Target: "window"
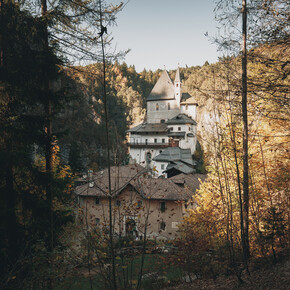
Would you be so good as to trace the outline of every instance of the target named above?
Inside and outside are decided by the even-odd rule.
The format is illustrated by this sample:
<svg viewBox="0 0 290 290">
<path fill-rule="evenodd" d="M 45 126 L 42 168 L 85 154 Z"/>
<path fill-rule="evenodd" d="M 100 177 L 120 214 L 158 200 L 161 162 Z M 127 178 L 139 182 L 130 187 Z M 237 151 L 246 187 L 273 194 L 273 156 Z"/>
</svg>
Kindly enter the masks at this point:
<svg viewBox="0 0 290 290">
<path fill-rule="evenodd" d="M 162 139 L 162 143 L 165 143 L 165 139 L 163 137 Z"/>
<path fill-rule="evenodd" d="M 165 123 L 165 121 L 166 120 L 162 119 L 161 118 L 160 123 Z"/>
<path fill-rule="evenodd" d="M 181 131 L 181 127 L 178 127 L 178 131 Z"/>
<path fill-rule="evenodd" d="M 188 110 L 188 104 L 186 104 L 185 109 Z"/>
<path fill-rule="evenodd" d="M 161 231 L 165 231 L 166 227 L 166 224 L 163 220 L 160 224 L 160 229 Z"/>
<path fill-rule="evenodd" d="M 154 143 L 157 143 L 157 138 L 154 138 Z"/>
<path fill-rule="evenodd" d="M 180 84 L 176 83 L 176 87 L 179 87 L 179 85 Z"/>
<path fill-rule="evenodd" d="M 165 169 L 165 165 L 163 163 L 161 166 L 162 171 L 163 170 Z"/>
<path fill-rule="evenodd" d="M 165 212 L 166 208 L 166 201 L 165 203 L 164 201 L 160 203 L 160 208 L 161 212 Z"/>
<path fill-rule="evenodd" d="M 147 146 L 148 142 L 148 139 L 145 139 L 145 143 Z"/>
<path fill-rule="evenodd" d="M 159 150 L 160 155 L 162 152 L 162 150 Z"/>
<path fill-rule="evenodd" d="M 95 202 L 96 205 L 99 205 L 100 204 L 100 200 L 99 197 L 96 197 Z"/>
<path fill-rule="evenodd" d="M 117 207 L 121 206 L 121 201 L 120 200 L 116 200 L 115 204 L 117 205 L 115 206 L 119 206 Z"/>
<path fill-rule="evenodd" d="M 146 163 L 149 164 L 151 163 L 152 156 L 150 152 L 147 152 L 145 156 Z"/>
<path fill-rule="evenodd" d="M 170 103 L 168 103 L 168 110 L 172 109 L 170 107 Z"/>
<path fill-rule="evenodd" d="M 100 219 L 98 218 L 95 219 L 95 224 L 98 225 L 100 224 Z"/>
<path fill-rule="evenodd" d="M 157 102 L 156 107 L 156 111 L 159 111 L 159 104 Z"/>
</svg>

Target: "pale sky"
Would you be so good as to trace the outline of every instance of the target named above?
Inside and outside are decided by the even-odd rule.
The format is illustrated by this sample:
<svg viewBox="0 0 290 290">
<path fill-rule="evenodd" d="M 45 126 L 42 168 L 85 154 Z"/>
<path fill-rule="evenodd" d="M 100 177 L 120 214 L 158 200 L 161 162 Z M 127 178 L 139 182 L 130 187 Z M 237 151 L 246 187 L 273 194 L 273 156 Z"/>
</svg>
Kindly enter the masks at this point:
<svg viewBox="0 0 290 290">
<path fill-rule="evenodd" d="M 130 0 L 123 9 L 117 16 L 117 26 L 109 28 L 117 50 L 124 50 L 131 49 L 124 61 L 129 65 L 135 65 L 136 70 L 140 73 L 144 68 L 153 70 L 166 68 L 167 70 L 176 69 L 178 65 L 182 67 L 188 66 L 203 65 L 205 61 L 212 63 L 216 62 L 218 57 L 217 48 L 209 38 L 216 36 L 218 23 L 214 20 L 214 0 Z M 115 3 L 119 3 L 122 1 L 112 0 L 107 2 Z M 205 36 L 208 32 L 209 37 Z"/>
</svg>

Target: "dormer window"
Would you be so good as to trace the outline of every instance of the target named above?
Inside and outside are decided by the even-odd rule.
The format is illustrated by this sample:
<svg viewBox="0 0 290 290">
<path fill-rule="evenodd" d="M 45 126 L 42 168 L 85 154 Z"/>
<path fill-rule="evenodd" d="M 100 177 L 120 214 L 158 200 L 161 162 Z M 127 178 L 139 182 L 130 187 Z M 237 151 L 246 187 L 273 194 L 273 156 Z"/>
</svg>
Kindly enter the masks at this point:
<svg viewBox="0 0 290 290">
<path fill-rule="evenodd" d="M 156 111 L 159 111 L 159 104 L 157 102 L 156 107 Z"/>
</svg>

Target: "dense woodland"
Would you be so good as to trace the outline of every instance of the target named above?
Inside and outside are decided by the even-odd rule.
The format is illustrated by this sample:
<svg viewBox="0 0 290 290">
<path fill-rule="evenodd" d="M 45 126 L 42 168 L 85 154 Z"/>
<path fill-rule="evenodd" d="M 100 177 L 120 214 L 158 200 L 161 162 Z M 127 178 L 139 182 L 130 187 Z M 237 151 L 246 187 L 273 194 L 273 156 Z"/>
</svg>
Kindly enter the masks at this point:
<svg viewBox="0 0 290 290">
<path fill-rule="evenodd" d="M 146 119 L 146 99 L 162 70 L 136 72 L 135 66 L 129 66 L 117 55 L 111 55 L 107 49 L 105 73 L 101 45 L 109 45 L 109 38 L 100 34 L 100 17 L 109 26 L 121 6 L 108 6 L 102 1 L 66 1 L 49 5 L 44 1 L 0 1 L 0 165 L 0 259 L 0 289 L 66 289 L 73 285 L 72 278 L 79 277 L 77 269 L 100 267 L 111 263 L 116 270 L 104 269 L 103 282 L 93 282 L 92 276 L 85 281 L 90 289 L 101 287 L 131 289 L 147 287 L 141 280 L 147 264 L 143 260 L 145 255 L 160 262 L 158 270 L 164 277 L 171 267 L 183 273 L 200 278 L 217 277 L 221 275 L 234 275 L 240 283 L 244 282 L 246 273 L 250 273 L 252 264 L 261 259 L 264 264 L 276 263 L 289 251 L 289 69 L 289 36 L 287 30 L 289 11 L 287 1 L 272 1 L 250 1 L 256 15 L 249 19 L 249 46 L 247 52 L 248 180 L 249 193 L 248 206 L 245 213 L 244 193 L 242 88 L 242 54 L 236 51 L 227 38 L 218 40 L 227 53 L 215 64 L 180 68 L 184 92 L 190 93 L 198 103 L 197 119 L 199 148 L 193 156 L 198 162 L 198 172 L 207 173 L 207 178 L 194 197 L 197 207 L 189 211 L 180 228 L 180 235 L 168 244 L 157 245 L 149 241 L 142 244 L 141 274 L 131 274 L 138 270 L 132 253 L 121 257 L 112 255 L 110 248 L 120 249 L 126 244 L 135 247 L 134 240 L 113 241 L 105 232 L 83 232 L 76 220 L 77 207 L 73 191 L 75 177 L 89 169 L 96 171 L 111 165 L 125 165 L 129 159 L 126 143 L 126 130 Z M 217 1 L 217 16 L 228 15 L 233 12 L 221 1 Z M 93 64 L 82 66 L 71 63 L 72 57 L 90 59 Z M 170 278 L 160 281 L 154 276 L 153 282 L 162 287 L 177 278 Z M 167 255 L 154 252 L 164 246 L 175 249 Z M 90 28 L 93 22 L 97 31 L 85 30 L 85 23 Z M 257 19 L 263 19 L 265 25 L 253 25 Z M 247 229 L 246 247 L 250 253 L 245 256 L 245 229 Z M 223 1 L 232 4 L 231 9 L 236 7 L 234 1 Z M 99 34 L 97 43 L 91 40 Z M 81 241 L 80 248 L 75 247 L 77 241 Z M 176 71 L 169 71 L 172 79 Z M 107 108 L 108 119 L 106 119 L 105 104 Z"/>
</svg>

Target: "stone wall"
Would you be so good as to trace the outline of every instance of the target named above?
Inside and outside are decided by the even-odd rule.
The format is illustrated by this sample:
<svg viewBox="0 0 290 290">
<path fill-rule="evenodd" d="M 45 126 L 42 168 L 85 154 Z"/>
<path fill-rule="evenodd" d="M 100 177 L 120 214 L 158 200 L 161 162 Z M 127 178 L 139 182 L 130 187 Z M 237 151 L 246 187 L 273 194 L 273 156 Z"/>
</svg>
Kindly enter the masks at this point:
<svg viewBox="0 0 290 290">
<path fill-rule="evenodd" d="M 178 230 L 177 224 L 180 223 L 185 212 L 183 203 L 175 201 L 157 200 L 154 199 L 154 186 L 152 186 L 152 197 L 149 199 L 144 199 L 136 192 L 132 186 L 127 186 L 118 197 L 112 201 L 113 207 L 113 216 L 114 232 L 117 234 L 126 235 L 126 223 L 129 220 L 135 220 L 137 235 L 139 239 L 144 236 L 147 216 L 148 217 L 147 228 L 147 236 L 150 238 L 163 238 L 167 239 L 174 238 Z M 109 222 L 109 204 L 107 198 L 87 197 L 80 197 L 82 217 L 83 223 L 87 220 L 90 227 L 103 227 L 108 228 Z M 165 204 L 165 210 L 162 208 Z M 132 233 L 136 236 L 136 232 Z M 161 205 L 162 202 L 166 203 Z"/>
</svg>

